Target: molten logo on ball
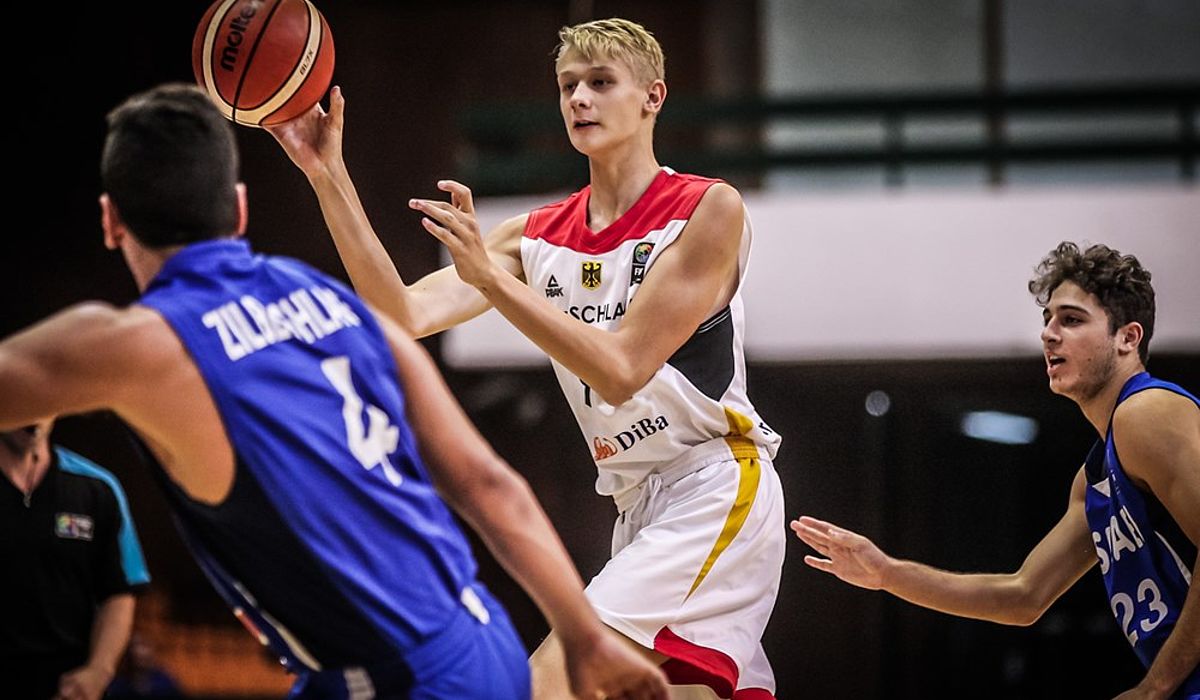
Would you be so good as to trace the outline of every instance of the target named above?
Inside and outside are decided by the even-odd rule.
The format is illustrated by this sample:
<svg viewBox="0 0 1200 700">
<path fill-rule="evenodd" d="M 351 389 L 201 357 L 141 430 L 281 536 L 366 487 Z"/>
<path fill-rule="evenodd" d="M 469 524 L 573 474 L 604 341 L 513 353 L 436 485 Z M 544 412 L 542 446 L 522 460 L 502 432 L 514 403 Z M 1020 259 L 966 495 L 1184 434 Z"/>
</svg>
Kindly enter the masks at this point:
<svg viewBox="0 0 1200 700">
<path fill-rule="evenodd" d="M 222 52 L 220 64 L 224 70 L 233 71 L 239 52 L 239 47 L 244 40 L 245 34 L 251 19 L 257 12 L 260 2 L 251 2 L 241 9 L 240 13 L 232 20 L 226 39 L 226 45 Z"/>
<path fill-rule="evenodd" d="M 225 116 L 236 123 L 254 126 L 278 124 L 301 115 L 318 102 L 330 85 L 334 63 L 334 47 L 328 24 L 309 0 L 217 0 L 202 18 L 193 40 L 193 69 L 196 80 L 207 92 Z"/>
</svg>

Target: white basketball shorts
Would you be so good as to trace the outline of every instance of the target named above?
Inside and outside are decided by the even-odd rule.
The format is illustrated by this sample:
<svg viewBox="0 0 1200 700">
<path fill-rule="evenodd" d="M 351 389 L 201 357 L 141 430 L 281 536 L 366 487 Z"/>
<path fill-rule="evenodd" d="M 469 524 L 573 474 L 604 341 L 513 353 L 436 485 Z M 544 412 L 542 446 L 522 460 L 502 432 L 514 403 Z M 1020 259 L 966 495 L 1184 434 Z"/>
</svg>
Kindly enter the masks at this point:
<svg viewBox="0 0 1200 700">
<path fill-rule="evenodd" d="M 707 685 L 721 698 L 751 698 L 771 698 L 775 689 L 773 674 L 759 644 L 777 596 L 786 542 L 785 515 L 780 481 L 770 461 L 762 458 L 751 441 L 735 437 L 722 439 L 728 448 L 715 456 L 712 449 L 697 449 L 707 457 L 698 461 L 676 460 L 659 473 L 652 474 L 633 492 L 618 498 L 619 513 L 613 532 L 612 558 L 590 583 L 586 592 L 601 619 L 621 634 L 670 658 L 662 665 L 673 685 Z"/>
</svg>

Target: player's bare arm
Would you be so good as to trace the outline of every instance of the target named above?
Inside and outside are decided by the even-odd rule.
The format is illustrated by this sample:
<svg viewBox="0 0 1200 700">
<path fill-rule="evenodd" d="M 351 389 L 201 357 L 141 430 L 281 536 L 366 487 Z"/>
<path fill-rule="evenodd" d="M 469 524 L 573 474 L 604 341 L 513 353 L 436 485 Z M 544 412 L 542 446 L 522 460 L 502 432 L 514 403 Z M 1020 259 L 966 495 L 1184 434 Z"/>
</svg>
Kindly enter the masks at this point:
<svg viewBox="0 0 1200 700">
<path fill-rule="evenodd" d="M 206 503 L 219 503 L 232 485 L 233 455 L 217 412 L 200 375 L 173 331 L 158 314 L 140 305 L 121 310 L 102 303 L 91 302 L 74 306 L 0 343 L 0 408 L 0 429 L 11 429 L 49 417 L 105 409 L 113 410 L 139 434 L 167 471 L 191 497 Z M 177 428 L 180 423 L 191 426 L 183 435 Z"/>
<path fill-rule="evenodd" d="M 1126 473 L 1139 487 L 1154 494 L 1163 504 L 1193 544 L 1200 545 L 1200 410 L 1184 396 L 1163 390 L 1150 389 L 1134 395 L 1120 405 L 1113 418 L 1113 438 Z M 1191 571 L 1191 586 L 1173 631 L 1155 658 L 1142 683 L 1122 698 L 1164 698 L 1169 696 L 1200 663 L 1200 572 L 1200 558 Z"/>
<path fill-rule="evenodd" d="M 502 565 L 532 597 L 564 642 L 573 692 L 583 697 L 593 697 L 598 691 L 612 697 L 656 699 L 666 697 L 665 680 L 656 667 L 618 641 L 598 620 L 583 594 L 583 583 L 545 514 L 536 501 L 527 483 L 490 448 L 453 398 L 426 352 L 386 319 L 380 319 L 398 364 L 407 399 L 408 416 L 435 484 L 446 501 L 473 527 Z"/>
<path fill-rule="evenodd" d="M 792 522 L 791 527 L 801 539 L 822 556 L 805 556 L 806 563 L 854 585 L 874 590 L 883 590 L 914 604 L 954 615 L 1014 625 L 1030 625 L 1097 561 L 1084 513 L 1085 477 L 1081 468 L 1073 482 L 1067 511 L 1056 525 L 1033 549 L 1017 572 L 1009 574 L 970 574 L 949 572 L 916 562 L 896 559 L 887 555 L 866 537 L 832 524 L 806 516 Z"/>
<path fill-rule="evenodd" d="M 123 399 L 131 389 L 121 382 L 125 377 L 125 366 L 115 349 L 103 344 L 120 337 L 123 313 L 108 304 L 86 303 L 71 307 L 3 341 L 0 345 L 0 392 L 6 399 L 0 403 L 0 430 L 8 430 L 66 413 L 81 412 L 104 408 Z"/>
<path fill-rule="evenodd" d="M 425 214 L 424 227 L 446 245 L 455 262 L 455 270 L 462 280 L 475 288 L 522 333 L 587 384 L 609 404 L 620 405 L 637 392 L 706 319 L 725 305 L 736 289 L 738 252 L 744 225 L 744 211 L 740 195 L 729 185 L 717 184 L 709 188 L 680 237 L 664 252 L 646 278 L 616 331 L 600 330 L 564 314 L 494 263 L 479 236 L 469 189 L 458 183 L 446 183 L 453 201 L 413 200 L 411 206 Z"/>
<path fill-rule="evenodd" d="M 328 113 L 318 104 L 298 118 L 268 129 L 291 159 L 307 177 L 317 196 L 326 223 L 341 259 L 358 294 L 417 338 L 432 334 L 475 317 L 490 308 L 487 300 L 449 269 L 434 272 L 410 286 L 404 282 L 366 214 L 344 161 L 342 151 L 345 101 L 339 87 L 333 87 Z M 504 224 L 488 239 L 488 252 L 498 266 L 513 275 L 521 275 L 519 248 L 523 217 L 519 226 Z"/>
</svg>

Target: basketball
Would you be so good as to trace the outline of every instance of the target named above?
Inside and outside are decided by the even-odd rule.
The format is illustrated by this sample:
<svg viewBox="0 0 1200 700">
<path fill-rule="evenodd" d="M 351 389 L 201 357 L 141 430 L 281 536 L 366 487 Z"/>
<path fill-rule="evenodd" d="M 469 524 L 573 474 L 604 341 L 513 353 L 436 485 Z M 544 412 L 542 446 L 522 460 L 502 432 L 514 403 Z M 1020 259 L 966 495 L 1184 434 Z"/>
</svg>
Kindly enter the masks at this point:
<svg viewBox="0 0 1200 700">
<path fill-rule="evenodd" d="M 302 114 L 319 101 L 330 85 L 334 63 L 334 47 L 328 23 L 309 0 L 217 0 L 205 13 L 195 33 L 192 49 L 192 62 L 195 79 L 207 92 L 225 116 L 236 123 L 256 127 L 279 124 Z"/>
</svg>

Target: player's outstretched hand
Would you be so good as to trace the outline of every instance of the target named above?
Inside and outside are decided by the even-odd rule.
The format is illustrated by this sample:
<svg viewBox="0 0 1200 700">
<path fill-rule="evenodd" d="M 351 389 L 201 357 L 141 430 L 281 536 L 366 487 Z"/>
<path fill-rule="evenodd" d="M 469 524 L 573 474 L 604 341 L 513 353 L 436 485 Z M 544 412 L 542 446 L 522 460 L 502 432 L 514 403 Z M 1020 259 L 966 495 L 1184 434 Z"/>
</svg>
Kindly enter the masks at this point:
<svg viewBox="0 0 1200 700">
<path fill-rule="evenodd" d="M 791 522 L 791 527 L 799 538 L 823 556 L 806 555 L 804 560 L 808 565 L 836 576 L 844 581 L 866 589 L 877 590 L 884 586 L 883 576 L 891 559 L 869 539 L 851 531 L 808 516 L 803 516 Z"/>
<path fill-rule="evenodd" d="M 593 638 L 591 642 L 578 644 L 576 650 L 564 643 L 568 675 L 572 692 L 576 698 L 607 698 L 613 700 L 667 700 L 668 694 L 665 676 L 658 667 L 606 628 L 603 633 Z"/>
<path fill-rule="evenodd" d="M 410 199 L 409 207 L 424 214 L 422 224 L 424 228 L 446 246 L 453 260 L 460 279 L 473 286 L 480 287 L 489 283 L 497 270 L 489 257 L 483 242 L 475 212 L 471 190 L 464 185 L 452 180 L 442 180 L 437 183 L 437 188 L 450 194 L 450 202 L 427 199 Z"/>
<path fill-rule="evenodd" d="M 280 144 L 291 160 L 310 178 L 342 163 L 342 139 L 344 120 L 344 99 L 340 87 L 334 86 L 330 94 L 330 109 L 328 113 L 318 103 L 303 114 L 282 124 L 264 127 Z"/>
</svg>

